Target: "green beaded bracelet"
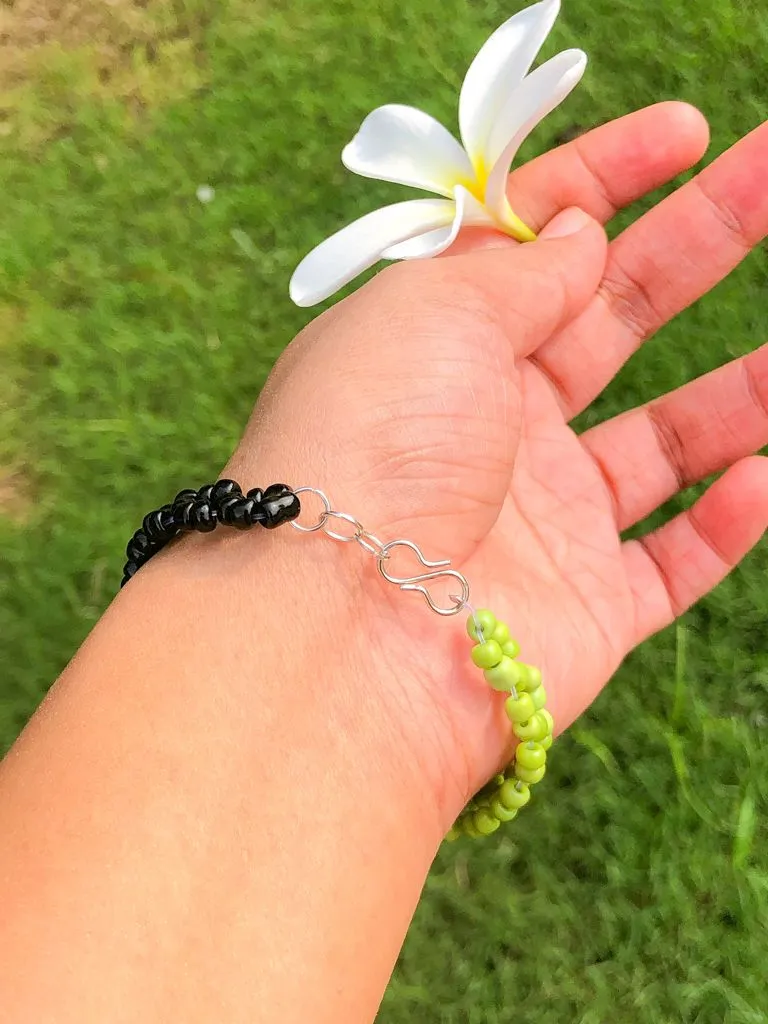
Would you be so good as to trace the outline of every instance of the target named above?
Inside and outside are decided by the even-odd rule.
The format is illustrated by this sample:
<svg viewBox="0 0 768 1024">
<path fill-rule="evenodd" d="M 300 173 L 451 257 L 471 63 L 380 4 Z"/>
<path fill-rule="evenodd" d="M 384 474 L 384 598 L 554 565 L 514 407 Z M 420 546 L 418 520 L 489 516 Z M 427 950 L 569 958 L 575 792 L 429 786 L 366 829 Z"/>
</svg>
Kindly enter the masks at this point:
<svg viewBox="0 0 768 1024">
<path fill-rule="evenodd" d="M 508 693 L 505 710 L 519 743 L 515 751 L 514 761 L 501 773 L 497 775 L 469 801 L 446 838 L 451 842 L 464 834 L 473 838 L 492 834 L 505 822 L 513 820 L 530 799 L 530 787 L 541 781 L 546 771 L 547 752 L 553 741 L 553 719 L 545 707 L 546 695 L 538 668 L 515 661 L 520 647 L 510 636 L 509 627 L 486 609 L 471 613 L 467 621 L 467 633 L 475 643 L 470 656 L 475 665 L 483 669 L 486 680 L 493 689 Z"/>
</svg>

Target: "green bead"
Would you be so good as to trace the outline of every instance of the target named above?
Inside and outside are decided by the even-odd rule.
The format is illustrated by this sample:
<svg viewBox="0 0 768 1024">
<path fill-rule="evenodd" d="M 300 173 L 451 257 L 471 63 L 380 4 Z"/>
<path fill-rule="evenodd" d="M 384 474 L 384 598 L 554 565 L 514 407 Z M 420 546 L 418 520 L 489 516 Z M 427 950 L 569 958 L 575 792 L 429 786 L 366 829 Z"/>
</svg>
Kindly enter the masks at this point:
<svg viewBox="0 0 768 1024">
<path fill-rule="evenodd" d="M 457 823 L 448 832 L 445 837 L 445 842 L 453 842 L 457 840 L 461 835 L 461 831 Z"/>
<path fill-rule="evenodd" d="M 542 708 L 536 713 L 543 718 L 546 723 L 548 735 L 553 735 L 554 731 L 554 722 L 551 714 L 546 708 Z"/>
<path fill-rule="evenodd" d="M 515 688 L 520 675 L 518 664 L 508 657 L 503 656 L 500 662 L 492 668 L 485 671 L 484 676 L 489 685 L 496 690 L 504 692 L 509 692 Z"/>
<path fill-rule="evenodd" d="M 546 771 L 546 764 L 536 769 L 530 769 L 526 768 L 521 765 L 516 764 L 515 769 L 515 776 L 521 781 L 531 785 L 535 784 L 542 780 Z"/>
<path fill-rule="evenodd" d="M 515 756 L 516 764 L 530 770 L 536 770 L 542 767 L 546 762 L 546 752 L 539 742 L 529 741 L 519 745 L 516 750 Z"/>
<path fill-rule="evenodd" d="M 530 740 L 539 741 L 543 740 L 549 733 L 549 727 L 547 721 L 542 717 L 546 712 L 543 710 L 535 712 L 528 720 L 513 722 L 513 730 L 516 736 L 521 740 L 526 741 Z M 532 699 L 530 694 L 523 694 L 522 696 L 527 697 L 533 707 Z"/>
<path fill-rule="evenodd" d="M 529 788 L 526 784 L 515 779 L 507 779 L 500 789 L 498 799 L 504 807 L 510 810 L 518 810 L 525 806 L 530 800 L 530 792 Z"/>
<path fill-rule="evenodd" d="M 480 624 L 480 628 L 482 633 L 482 641 L 491 637 L 497 625 L 497 621 L 493 613 L 486 609 L 481 609 L 474 614 L 469 616 L 467 623 L 467 632 L 471 639 L 475 641 L 480 641 L 480 637 L 478 637 L 476 626 L 476 621 Z"/>
<path fill-rule="evenodd" d="M 480 810 L 475 813 L 473 820 L 474 827 L 480 835 L 489 835 L 496 831 L 500 825 L 500 821 L 486 810 Z"/>
<path fill-rule="evenodd" d="M 520 650 L 520 645 L 513 639 L 511 638 L 502 644 L 502 650 L 505 656 L 512 658 L 516 658 Z"/>
<path fill-rule="evenodd" d="M 531 694 L 535 707 L 537 711 L 544 708 L 547 699 L 547 695 L 544 686 L 538 686 Z"/>
<path fill-rule="evenodd" d="M 505 711 L 510 720 L 514 723 L 519 723 L 528 722 L 535 713 L 535 708 L 531 696 L 526 693 L 520 693 L 517 698 L 513 697 L 509 697 L 505 703 Z M 533 737 L 520 737 L 523 738 L 535 738 Z"/>
<path fill-rule="evenodd" d="M 472 816 L 470 815 L 462 819 L 461 825 L 464 833 L 471 838 L 477 838 L 479 834 L 474 824 Z"/>
<path fill-rule="evenodd" d="M 473 647 L 471 654 L 473 662 L 479 667 L 483 669 L 491 669 L 497 666 L 502 662 L 503 656 L 501 647 L 495 640 L 490 639 Z"/>
<path fill-rule="evenodd" d="M 534 692 L 541 684 L 541 673 L 539 669 L 534 666 L 523 663 L 520 663 L 522 671 L 521 688 L 527 692 Z"/>
<path fill-rule="evenodd" d="M 509 628 L 504 622 L 498 621 L 493 631 L 492 637 L 502 648 L 506 643 L 510 641 L 510 633 Z"/>
<path fill-rule="evenodd" d="M 553 736 L 550 734 L 543 738 L 542 740 L 538 741 L 545 751 L 548 751 L 551 747 L 553 743 Z"/>
<path fill-rule="evenodd" d="M 502 822 L 508 822 L 512 820 L 518 815 L 518 808 L 506 808 L 498 796 L 491 804 L 491 810 L 498 820 Z"/>
</svg>

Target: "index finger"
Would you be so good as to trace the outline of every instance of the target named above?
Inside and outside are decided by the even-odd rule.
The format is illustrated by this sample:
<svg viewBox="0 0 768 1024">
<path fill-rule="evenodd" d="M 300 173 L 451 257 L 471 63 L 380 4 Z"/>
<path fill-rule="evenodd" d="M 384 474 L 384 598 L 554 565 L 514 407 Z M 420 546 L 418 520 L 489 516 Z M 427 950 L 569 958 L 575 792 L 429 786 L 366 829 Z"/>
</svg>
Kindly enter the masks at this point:
<svg viewBox="0 0 768 1024">
<path fill-rule="evenodd" d="M 603 125 L 559 148 L 549 152 L 513 171 L 509 178 L 508 195 L 515 212 L 536 231 L 563 209 L 576 205 L 604 224 L 619 210 L 693 166 L 705 154 L 709 141 L 709 130 L 705 117 L 694 107 L 684 102 L 663 102 L 643 109 Z"/>
</svg>

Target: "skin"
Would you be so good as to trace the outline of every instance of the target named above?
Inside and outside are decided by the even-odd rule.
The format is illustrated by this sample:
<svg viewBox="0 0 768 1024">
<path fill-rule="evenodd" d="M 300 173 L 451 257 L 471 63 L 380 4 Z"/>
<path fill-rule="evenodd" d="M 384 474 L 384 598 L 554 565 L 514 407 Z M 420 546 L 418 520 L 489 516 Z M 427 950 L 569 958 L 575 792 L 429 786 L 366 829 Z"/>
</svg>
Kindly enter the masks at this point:
<svg viewBox="0 0 768 1024">
<path fill-rule="evenodd" d="M 461 620 L 434 617 L 420 599 L 383 582 L 361 549 L 288 529 L 246 538 L 233 532 L 184 539 L 151 563 L 119 594 L 0 767 L 0 988 L 6 1018 L 15 1022 L 372 1021 L 436 848 L 465 801 L 511 753 L 502 703 L 471 666 Z M 382 539 L 410 537 L 432 558 L 450 557 L 472 582 L 473 597 L 509 622 L 527 661 L 541 666 L 558 731 L 586 708 L 629 651 L 713 588 L 762 536 L 768 521 L 768 464 L 754 453 L 768 442 L 768 348 L 762 348 L 672 393 L 576 436 L 568 425 L 649 336 L 729 273 L 768 232 L 768 124 L 761 127 L 608 245 L 601 225 L 617 210 L 697 162 L 709 137 L 700 113 L 670 102 L 622 118 L 514 172 L 509 199 L 542 239 L 522 247 L 495 236 L 467 233 L 443 260 L 396 265 L 309 325 L 281 357 L 226 472 L 248 486 L 280 480 L 320 486 Z M 641 540 L 622 543 L 619 535 L 684 486 L 722 469 L 724 473 L 692 508 Z M 303 514 L 309 522 L 319 509 L 309 498 Z"/>
</svg>

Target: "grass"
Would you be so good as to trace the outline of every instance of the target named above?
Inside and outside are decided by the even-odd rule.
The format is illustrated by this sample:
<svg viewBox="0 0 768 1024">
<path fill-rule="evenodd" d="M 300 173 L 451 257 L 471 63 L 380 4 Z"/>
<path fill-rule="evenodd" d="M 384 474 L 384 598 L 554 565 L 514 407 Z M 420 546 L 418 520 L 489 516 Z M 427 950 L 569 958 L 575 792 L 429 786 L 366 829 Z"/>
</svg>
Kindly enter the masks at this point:
<svg viewBox="0 0 768 1024">
<path fill-rule="evenodd" d="M 287 302 L 287 277 L 300 256 L 328 231 L 400 190 L 346 177 L 337 156 L 366 111 L 383 102 L 412 102 L 453 124 L 456 91 L 470 54 L 515 4 L 461 0 L 347 1 L 163 0 L 145 7 L 137 2 L 61 4 L 18 0 L 0 18 L 0 133 L 2 137 L 0 255 L 0 746 L 7 747 L 113 594 L 127 529 L 149 506 L 224 463 L 275 357 L 309 316 Z M 381 1022 L 504 1022 L 756 1024 L 768 1020 L 764 967 L 768 944 L 768 676 L 766 552 L 764 546 L 680 623 L 634 653 L 590 712 L 561 740 L 547 792 L 520 828 L 482 846 L 452 847 L 439 854 L 380 1014 Z M 704 109 L 714 129 L 710 159 L 768 115 L 764 82 L 768 16 L 756 2 L 720 0 L 645 6 L 625 0 L 571 0 L 547 50 L 582 44 L 593 57 L 587 80 L 525 150 L 530 157 L 575 124 L 584 128 L 660 98 L 686 98 Z M 592 422 L 710 369 L 766 338 L 764 250 L 643 350 L 584 419 Z M 215 201 L 201 205 L 195 191 L 203 183 L 216 188 Z"/>
</svg>

